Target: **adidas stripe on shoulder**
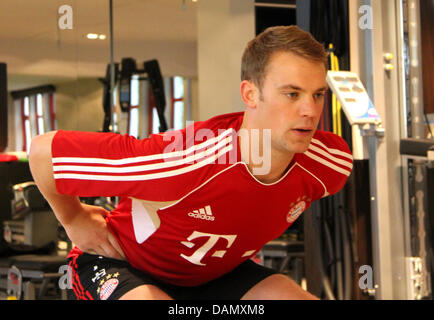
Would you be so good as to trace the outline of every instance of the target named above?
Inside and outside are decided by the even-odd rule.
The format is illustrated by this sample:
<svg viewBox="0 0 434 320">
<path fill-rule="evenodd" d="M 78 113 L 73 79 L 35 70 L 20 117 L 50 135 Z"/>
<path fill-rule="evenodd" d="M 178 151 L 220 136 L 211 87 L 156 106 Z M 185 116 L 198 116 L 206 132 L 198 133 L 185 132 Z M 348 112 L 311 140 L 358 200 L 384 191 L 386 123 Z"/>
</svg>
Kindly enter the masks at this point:
<svg viewBox="0 0 434 320">
<path fill-rule="evenodd" d="M 352 156 L 350 153 L 340 150 L 336 148 L 326 146 L 323 142 L 313 137 L 307 151 L 303 154 L 308 157 L 322 164 L 335 171 L 348 177 L 351 173 L 353 166 Z"/>
</svg>

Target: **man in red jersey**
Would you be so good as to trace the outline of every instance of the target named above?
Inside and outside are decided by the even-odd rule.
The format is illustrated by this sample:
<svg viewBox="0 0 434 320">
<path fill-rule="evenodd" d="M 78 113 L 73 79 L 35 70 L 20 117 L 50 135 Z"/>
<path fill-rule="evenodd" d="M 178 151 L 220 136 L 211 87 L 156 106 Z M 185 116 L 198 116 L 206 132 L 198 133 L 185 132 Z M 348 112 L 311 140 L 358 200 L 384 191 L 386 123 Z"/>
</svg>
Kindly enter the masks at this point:
<svg viewBox="0 0 434 320">
<path fill-rule="evenodd" d="M 185 129 L 151 136 L 141 140 L 119 134 L 57 131 L 33 138 L 30 155 L 30 165 L 35 181 L 75 246 L 68 256 L 73 278 L 72 298 L 82 299 L 317 299 L 286 276 L 256 264 L 251 259 L 263 246 L 286 230 L 313 201 L 337 192 L 342 188 L 352 169 L 352 155 L 345 141 L 332 133 L 316 130 L 322 112 L 326 90 L 327 56 L 323 47 L 308 33 L 294 26 L 269 28 L 249 42 L 243 55 L 240 92 L 247 109 L 243 112 L 223 115 L 192 124 Z M 82 204 L 77 196 L 119 196 L 121 201 L 111 213 L 99 207 Z M 263 152 L 258 162 L 258 150 Z"/>
</svg>

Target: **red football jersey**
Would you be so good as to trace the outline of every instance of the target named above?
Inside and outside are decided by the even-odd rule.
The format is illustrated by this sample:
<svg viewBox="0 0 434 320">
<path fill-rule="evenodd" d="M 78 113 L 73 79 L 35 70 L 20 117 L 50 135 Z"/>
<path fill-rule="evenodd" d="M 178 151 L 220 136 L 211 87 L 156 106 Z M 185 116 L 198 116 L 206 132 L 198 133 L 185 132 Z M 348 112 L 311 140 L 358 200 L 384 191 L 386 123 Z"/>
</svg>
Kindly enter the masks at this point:
<svg viewBox="0 0 434 320">
<path fill-rule="evenodd" d="M 206 121 L 196 122 L 182 130 L 153 135 L 141 141 L 130 136 L 110 133 L 67 132 L 61 130 L 55 135 L 52 146 L 54 176 L 58 191 L 63 194 L 82 196 L 121 196 L 120 204 L 106 218 L 109 229 L 117 239 L 126 257 L 131 265 L 169 283 L 184 286 L 193 286 L 205 283 L 230 271 L 244 261 L 254 256 L 265 244 L 281 235 L 313 201 L 337 192 L 343 187 L 352 170 L 352 156 L 346 142 L 335 134 L 321 131 L 316 132 L 307 151 L 295 155 L 286 173 L 279 181 L 269 184 L 262 183 L 254 177 L 242 161 L 238 140 L 238 134 L 243 118 L 243 112 L 218 116 Z M 76 248 L 70 254 L 79 254 L 80 250 Z"/>
</svg>

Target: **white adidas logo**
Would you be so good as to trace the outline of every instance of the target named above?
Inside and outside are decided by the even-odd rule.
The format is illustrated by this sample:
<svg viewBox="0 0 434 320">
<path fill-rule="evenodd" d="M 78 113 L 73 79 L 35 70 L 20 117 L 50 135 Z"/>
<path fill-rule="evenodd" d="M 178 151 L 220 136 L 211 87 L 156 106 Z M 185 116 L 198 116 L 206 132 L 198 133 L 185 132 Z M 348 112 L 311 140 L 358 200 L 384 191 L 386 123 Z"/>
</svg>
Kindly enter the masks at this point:
<svg viewBox="0 0 434 320">
<path fill-rule="evenodd" d="M 215 218 L 212 214 L 211 207 L 208 205 L 203 208 L 201 208 L 197 210 L 193 210 L 193 211 L 188 213 L 188 216 L 195 218 L 203 219 L 205 220 L 214 221 L 215 219 Z"/>
</svg>

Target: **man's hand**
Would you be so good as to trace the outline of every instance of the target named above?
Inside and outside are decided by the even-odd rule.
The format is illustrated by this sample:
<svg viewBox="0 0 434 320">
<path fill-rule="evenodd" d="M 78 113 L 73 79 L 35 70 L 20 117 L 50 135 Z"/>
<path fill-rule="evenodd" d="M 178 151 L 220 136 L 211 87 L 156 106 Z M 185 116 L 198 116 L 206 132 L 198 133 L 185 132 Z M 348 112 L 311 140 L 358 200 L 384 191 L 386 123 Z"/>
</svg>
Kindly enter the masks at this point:
<svg viewBox="0 0 434 320">
<path fill-rule="evenodd" d="M 124 255 L 116 239 L 108 229 L 105 219 L 108 213 L 108 211 L 101 207 L 84 204 L 82 204 L 82 211 L 75 214 L 73 219 L 63 225 L 70 240 L 81 250 L 88 253 L 100 255 L 111 258 L 122 260 L 126 260 Z"/>
</svg>

